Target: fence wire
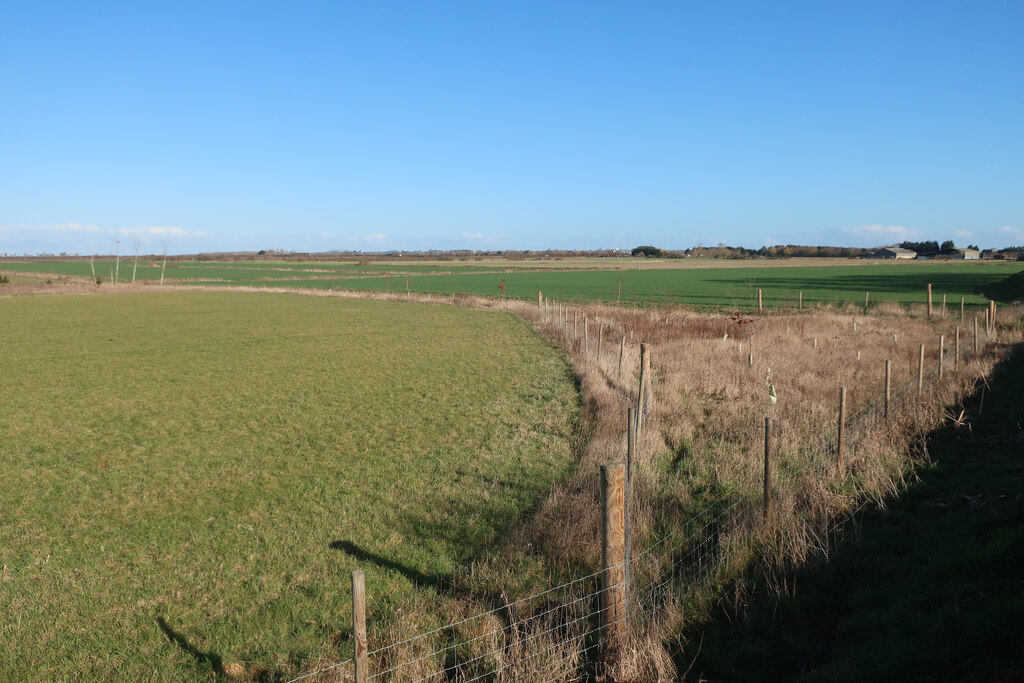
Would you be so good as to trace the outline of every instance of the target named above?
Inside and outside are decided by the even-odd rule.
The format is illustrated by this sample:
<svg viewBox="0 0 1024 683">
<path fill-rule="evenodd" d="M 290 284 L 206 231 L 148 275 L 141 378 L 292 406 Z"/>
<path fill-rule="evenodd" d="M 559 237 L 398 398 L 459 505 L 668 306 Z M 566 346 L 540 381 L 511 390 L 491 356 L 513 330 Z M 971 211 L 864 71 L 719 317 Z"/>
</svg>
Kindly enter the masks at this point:
<svg viewBox="0 0 1024 683">
<path fill-rule="evenodd" d="M 739 497 L 713 502 L 642 549 L 628 552 L 623 582 L 603 586 L 601 570 L 369 652 L 369 681 L 416 683 L 427 681 L 455 681 L 462 682 L 520 680 L 534 676 L 538 670 L 567 672 L 569 679 L 578 680 L 603 646 L 601 631 L 618 625 L 624 620 L 637 627 L 657 623 L 682 598 L 714 581 L 729 555 L 731 541 L 743 533 L 757 502 Z M 846 475 L 837 465 L 838 429 L 836 425 L 798 448 L 800 457 L 812 477 L 804 486 L 827 486 Z M 886 423 L 884 393 L 849 415 L 844 424 L 844 458 L 854 459 L 858 443 Z M 890 387 L 890 414 L 919 399 L 917 375 Z M 601 611 L 607 594 L 626 587 L 626 614 L 618 621 L 601 625 Z M 292 678 L 291 683 L 331 674 L 335 680 L 352 680 L 354 661 L 350 659 Z M 562 329 L 568 339 L 574 334 L 569 310 L 562 307 L 556 320 L 552 305 L 547 320 Z M 925 368 L 925 393 L 937 376 L 937 362 Z M 975 355 L 966 351 L 961 358 Z"/>
</svg>

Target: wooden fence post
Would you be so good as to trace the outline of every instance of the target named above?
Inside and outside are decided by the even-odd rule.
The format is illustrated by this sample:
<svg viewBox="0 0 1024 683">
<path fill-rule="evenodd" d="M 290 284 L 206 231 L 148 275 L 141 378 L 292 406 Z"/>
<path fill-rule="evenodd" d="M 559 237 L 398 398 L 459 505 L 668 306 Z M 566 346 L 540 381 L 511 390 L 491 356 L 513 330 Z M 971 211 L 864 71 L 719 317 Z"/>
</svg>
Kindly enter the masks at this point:
<svg viewBox="0 0 1024 683">
<path fill-rule="evenodd" d="M 961 297 L 961 301 L 960 322 L 962 323 L 964 321 L 965 305 L 965 297 Z"/>
<path fill-rule="evenodd" d="M 760 313 L 763 309 L 762 290 L 758 288 L 757 293 L 758 310 Z"/>
<path fill-rule="evenodd" d="M 584 356 L 589 355 L 589 330 L 588 319 L 586 315 L 583 316 L 584 330 Z"/>
<path fill-rule="evenodd" d="M 946 304 L 947 294 L 945 293 L 943 294 L 942 303 L 941 314 L 940 316 L 943 320 L 945 316 Z"/>
<path fill-rule="evenodd" d="M 798 310 L 802 310 L 802 291 L 800 291 L 798 295 Z"/>
<path fill-rule="evenodd" d="M 356 683 L 366 683 L 368 676 L 368 647 L 366 631 L 365 600 L 365 587 L 364 572 L 360 570 L 354 570 L 351 576 L 353 633 L 354 645 L 355 679 Z"/>
<path fill-rule="evenodd" d="M 927 286 L 927 316 L 928 320 L 932 319 L 933 306 L 932 304 L 933 300 L 932 291 L 932 285 L 930 282 Z"/>
<path fill-rule="evenodd" d="M 846 405 L 846 387 L 841 387 L 839 399 L 839 411 L 837 427 L 837 465 L 841 468 L 843 464 L 845 441 L 845 427 Z"/>
<path fill-rule="evenodd" d="M 766 522 L 770 521 L 771 517 L 771 495 L 770 491 L 771 481 L 770 465 L 771 443 L 771 429 L 772 421 L 770 417 L 766 417 L 764 428 L 764 464 L 763 487 L 763 495 L 764 517 Z"/>
<path fill-rule="evenodd" d="M 543 311 L 543 298 L 542 291 L 538 290 L 538 306 L 539 310 Z"/>
<path fill-rule="evenodd" d="M 600 619 L 602 649 L 606 665 L 613 666 L 625 642 L 627 632 L 626 611 L 625 558 L 625 469 L 624 463 L 608 463 L 601 466 L 602 538 L 602 581 Z"/>
<path fill-rule="evenodd" d="M 994 338 L 996 330 L 995 320 L 996 306 L 995 301 L 989 300 L 989 318 L 988 339 Z"/>
<path fill-rule="evenodd" d="M 977 354 L 979 349 L 978 324 L 978 317 L 976 313 L 974 316 L 974 330 L 973 328 L 974 336 L 974 353 Z"/>
<path fill-rule="evenodd" d="M 868 314 L 869 306 L 869 292 L 866 292 L 865 296 L 865 300 L 864 309 L 865 314 Z"/>
<path fill-rule="evenodd" d="M 921 344 L 919 351 L 918 378 L 918 398 L 923 394 L 923 381 L 924 359 L 924 344 Z"/>
<path fill-rule="evenodd" d="M 885 362 L 885 378 L 884 401 L 884 416 L 887 421 L 890 417 L 891 395 L 891 361 L 887 359 Z"/>
</svg>

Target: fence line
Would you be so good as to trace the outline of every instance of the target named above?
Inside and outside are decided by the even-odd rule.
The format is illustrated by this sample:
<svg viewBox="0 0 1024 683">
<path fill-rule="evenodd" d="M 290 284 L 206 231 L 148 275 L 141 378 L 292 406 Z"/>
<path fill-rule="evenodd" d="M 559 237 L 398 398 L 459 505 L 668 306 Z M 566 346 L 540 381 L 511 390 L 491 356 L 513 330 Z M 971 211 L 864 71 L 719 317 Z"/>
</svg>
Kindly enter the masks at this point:
<svg viewBox="0 0 1024 683">
<path fill-rule="evenodd" d="M 602 631 L 623 621 L 638 628 L 655 623 L 689 590 L 696 590 L 713 580 L 728 555 L 730 542 L 749 529 L 743 522 L 755 519 L 759 502 L 748 496 L 737 496 L 730 500 L 716 500 L 693 514 L 682 525 L 649 542 L 643 550 L 626 553 L 624 579 L 610 585 L 601 585 L 602 569 L 465 618 L 368 652 L 371 670 L 367 680 L 417 683 L 430 680 L 455 680 L 469 683 L 519 671 L 543 656 L 551 657 L 551 665 L 577 670 L 592 663 L 592 655 L 603 647 Z M 847 464 L 855 461 L 858 442 L 886 423 L 884 391 L 850 414 L 843 425 Z M 811 469 L 819 486 L 844 476 L 844 469 L 837 468 L 837 431 L 835 425 L 796 450 L 811 460 Z M 917 394 L 918 379 L 916 375 L 890 388 L 890 412 L 928 398 Z M 604 597 L 612 590 L 626 588 L 627 602 L 625 616 L 602 626 L 600 619 Z M 567 341 L 575 346 L 566 308 L 556 319 L 554 306 L 541 307 L 541 317 L 564 333 Z M 340 670 L 343 675 L 353 666 L 352 658 L 288 680 L 293 683 Z M 601 370 L 609 378 L 615 374 Z"/>
</svg>

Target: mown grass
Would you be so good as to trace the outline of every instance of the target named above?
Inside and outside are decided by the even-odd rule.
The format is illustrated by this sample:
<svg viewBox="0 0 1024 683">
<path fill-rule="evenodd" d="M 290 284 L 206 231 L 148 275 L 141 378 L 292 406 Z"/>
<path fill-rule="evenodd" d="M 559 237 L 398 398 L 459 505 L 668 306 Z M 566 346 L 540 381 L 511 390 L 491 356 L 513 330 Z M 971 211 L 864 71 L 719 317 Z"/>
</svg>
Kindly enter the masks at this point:
<svg viewBox="0 0 1024 683">
<path fill-rule="evenodd" d="M 571 469 L 570 438 L 578 412 L 577 394 L 563 359 L 509 314 L 451 307 L 265 294 L 174 292 L 148 295 L 3 298 L 4 397 L 0 407 L 1 510 L 0 523 L 0 679 L 191 680 L 216 672 L 273 676 L 299 673 L 313 663 L 348 655 L 348 574 L 357 567 L 366 570 L 371 623 L 381 625 L 410 601 L 441 602 L 434 590 L 458 566 L 483 557 L 554 481 Z"/>
</svg>

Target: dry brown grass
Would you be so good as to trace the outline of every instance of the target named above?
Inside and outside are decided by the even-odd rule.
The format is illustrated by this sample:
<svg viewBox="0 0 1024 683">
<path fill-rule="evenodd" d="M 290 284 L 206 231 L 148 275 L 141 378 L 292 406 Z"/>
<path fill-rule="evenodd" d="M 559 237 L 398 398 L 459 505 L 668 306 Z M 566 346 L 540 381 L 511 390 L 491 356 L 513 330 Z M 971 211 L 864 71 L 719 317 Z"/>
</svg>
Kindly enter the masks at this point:
<svg viewBox="0 0 1024 683">
<path fill-rule="evenodd" d="M 960 368 L 953 372 L 954 317 L 928 321 L 921 311 L 879 305 L 866 317 L 855 307 L 784 312 L 764 316 L 697 314 L 680 309 L 643 310 L 597 305 L 576 307 L 578 327 L 557 303 L 542 312 L 535 303 L 475 297 L 353 293 L 303 289 L 305 295 L 404 300 L 504 309 L 518 314 L 565 351 L 579 380 L 584 407 L 576 445 L 578 464 L 573 475 L 554 486 L 533 515 L 511 531 L 507 544 L 492 560 L 468 567 L 451 581 L 465 595 L 523 596 L 600 568 L 599 464 L 626 458 L 626 409 L 637 401 L 640 341 L 648 345 L 652 360 L 653 397 L 638 444 L 631 513 L 634 548 L 639 549 L 679 529 L 698 512 L 724 500 L 735 506 L 730 531 L 715 538 L 714 568 L 654 614 L 634 617 L 630 639 L 614 669 L 595 670 L 592 627 L 551 628 L 550 622 L 529 619 L 541 606 L 519 607 L 518 623 L 478 597 L 460 598 L 443 604 L 414 604 L 371 637 L 371 644 L 397 643 L 425 630 L 424 623 L 472 621 L 436 637 L 396 646 L 373 660 L 378 672 L 397 662 L 419 660 L 395 680 L 460 680 L 483 668 L 500 671 L 492 680 L 572 681 L 594 677 L 626 681 L 676 680 L 680 676 L 664 644 L 687 624 L 705 617 L 703 606 L 720 597 L 721 580 L 752 569 L 765 572 L 803 561 L 812 553 L 827 553 L 835 521 L 870 500 L 879 501 L 900 490 L 915 458 L 928 456 L 912 449 L 916 439 L 942 419 L 947 409 L 985 377 L 1010 346 L 1021 341 L 1021 327 L 1009 325 L 979 353 L 973 353 L 973 315 L 962 324 Z M 760 515 L 764 417 L 774 420 L 773 515 L 769 524 Z M 885 360 L 892 361 L 893 391 L 902 391 L 888 422 L 874 421 L 864 409 L 882 396 Z M 848 389 L 848 451 L 841 467 L 829 447 L 837 419 L 839 387 Z M 477 661 L 475 667 L 455 667 L 436 649 L 445 636 L 473 643 L 456 657 Z M 916 398 L 918 345 L 926 344 L 925 395 Z M 945 379 L 939 383 L 934 376 L 940 333 L 946 337 Z M 332 669 L 309 680 L 351 680 L 349 666 Z M 1017 320 L 1020 310 L 1001 310 L 1002 320 Z M 589 347 L 583 347 L 583 315 L 588 319 Z M 769 384 L 774 386 L 778 402 L 769 401 Z M 619 348 L 623 339 L 622 368 L 619 372 Z"/>
<path fill-rule="evenodd" d="M 555 486 L 533 516 L 512 532 L 505 548 L 491 561 L 467 569 L 453 581 L 474 591 L 510 586 L 512 591 L 543 590 L 542 577 L 553 583 L 597 570 L 600 556 L 599 464 L 626 458 L 626 409 L 637 401 L 640 341 L 646 343 L 652 358 L 653 398 L 638 444 L 631 513 L 635 549 L 671 533 L 697 511 L 724 499 L 736 504 L 730 535 L 716 538 L 715 568 L 652 615 L 633 617 L 629 642 L 615 668 L 594 669 L 594 649 L 584 632 L 539 632 L 499 626 L 477 642 L 500 680 L 572 681 L 590 677 L 626 681 L 677 680 L 680 676 L 665 645 L 687 625 L 705 617 L 705 607 L 719 596 L 720 580 L 753 570 L 768 573 L 803 561 L 812 553 L 828 553 L 836 522 L 870 500 L 878 502 L 901 489 L 916 457 L 912 445 L 943 418 L 944 410 L 976 385 L 1022 334 L 1015 324 L 1002 331 L 998 342 L 988 343 L 981 318 L 981 353 L 973 353 L 973 314 L 961 323 L 956 316 L 927 320 L 924 309 L 879 305 L 866 317 L 859 307 L 794 311 L 765 315 L 697 314 L 681 309 L 641 310 L 599 305 L 564 307 L 552 303 L 544 314 L 536 304 L 463 295 L 437 296 L 308 291 L 304 294 L 421 301 L 509 310 L 531 322 L 539 332 L 563 347 L 577 375 L 585 407 L 577 443 L 578 465 L 573 475 Z M 760 516 L 764 417 L 774 419 L 773 514 L 769 524 Z M 839 387 L 847 387 L 848 441 L 844 464 L 838 467 L 830 442 L 836 431 Z M 883 394 L 885 360 L 892 361 L 893 408 L 887 424 L 872 410 Z M 427 657 L 412 678 L 446 680 L 442 661 Z M 923 396 L 915 396 L 919 344 L 926 346 L 926 375 Z M 486 610 L 472 600 L 449 608 L 453 622 Z M 944 380 L 935 380 L 940 333 L 946 337 Z M 955 326 L 962 325 L 959 369 L 953 372 L 953 343 Z M 380 642 L 399 640 L 415 630 L 377 634 Z M 583 348 L 583 316 L 588 319 L 589 347 Z M 1017 319 L 1019 310 L 1002 310 L 1002 320 Z M 768 384 L 774 385 L 777 403 L 770 402 Z M 729 598 L 739 604 L 745 599 L 739 592 Z"/>
</svg>

